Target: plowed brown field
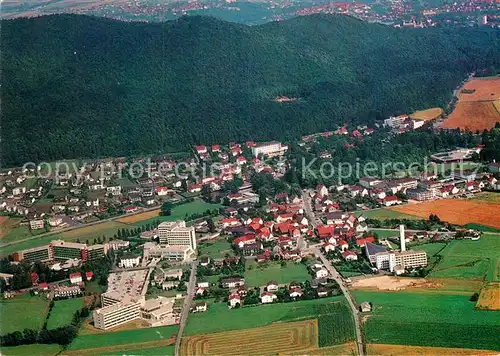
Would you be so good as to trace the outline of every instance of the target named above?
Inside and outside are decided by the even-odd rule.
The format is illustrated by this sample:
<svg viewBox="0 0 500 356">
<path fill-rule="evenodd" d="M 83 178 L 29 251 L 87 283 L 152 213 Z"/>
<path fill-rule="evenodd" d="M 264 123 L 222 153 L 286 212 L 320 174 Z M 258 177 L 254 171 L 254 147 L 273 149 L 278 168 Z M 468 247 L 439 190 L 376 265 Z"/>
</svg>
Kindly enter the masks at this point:
<svg viewBox="0 0 500 356">
<path fill-rule="evenodd" d="M 500 204 L 474 201 L 469 200 L 449 199 L 438 200 L 421 203 L 404 205 L 390 208 L 392 210 L 411 215 L 418 216 L 422 218 L 428 218 L 430 214 L 435 214 L 442 220 L 450 223 L 462 225 L 469 223 L 474 223 L 493 227 L 500 228 L 500 219 L 498 219 L 498 213 L 500 210 Z"/>
<path fill-rule="evenodd" d="M 464 88 L 458 96 L 458 102 L 454 110 L 448 118 L 443 123 L 442 127 L 447 128 L 453 128 L 468 129 L 474 132 L 478 130 L 481 131 L 493 128 L 496 122 L 500 121 L 500 113 L 498 109 L 498 102 L 500 98 L 500 76 L 493 78 L 474 79 L 465 84 Z"/>
</svg>

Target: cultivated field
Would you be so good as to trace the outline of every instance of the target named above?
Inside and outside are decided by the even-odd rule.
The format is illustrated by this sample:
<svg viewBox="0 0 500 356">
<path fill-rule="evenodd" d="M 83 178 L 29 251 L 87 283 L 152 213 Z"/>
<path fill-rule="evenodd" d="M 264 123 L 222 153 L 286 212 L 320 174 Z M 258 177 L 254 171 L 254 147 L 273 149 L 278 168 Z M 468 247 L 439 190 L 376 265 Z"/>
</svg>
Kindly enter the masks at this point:
<svg viewBox="0 0 500 356">
<path fill-rule="evenodd" d="M 222 302 L 216 303 L 209 301 L 210 307 L 207 312 L 190 315 L 183 335 L 187 336 L 211 333 L 216 333 L 234 330 L 248 329 L 260 327 L 268 325 L 274 322 L 284 322 L 317 318 L 320 313 L 318 308 L 333 303 L 346 303 L 343 296 L 333 297 L 288 303 L 281 303 L 269 305 L 263 305 L 256 307 L 245 307 L 237 309 L 228 309 L 227 304 Z"/>
<path fill-rule="evenodd" d="M 364 318 L 365 325 L 366 341 L 371 344 L 387 344 L 481 349 L 490 350 L 500 350 L 500 344 L 498 344 L 498 336 L 500 329 L 496 312 L 479 310 L 475 309 L 475 303 L 469 301 L 471 295 L 461 295 L 430 293 L 391 292 L 375 292 L 353 291 L 353 295 L 358 303 L 366 301 L 373 303 L 373 311 Z"/>
<path fill-rule="evenodd" d="M 475 355 L 479 356 L 490 355 L 498 355 L 498 352 L 486 350 L 455 348 L 430 347 L 398 345 L 382 344 L 367 344 L 367 354 L 372 355 L 397 356 L 404 355 L 412 356 L 415 355 L 425 355 L 432 356 L 436 355 L 445 356 L 466 356 Z"/>
<path fill-rule="evenodd" d="M 147 220 L 153 218 L 158 217 L 159 213 L 160 213 L 160 209 L 156 209 L 154 210 L 137 214 L 124 217 L 116 220 L 117 222 L 129 224 L 134 223 L 141 221 Z"/>
<path fill-rule="evenodd" d="M 410 118 L 417 120 L 421 120 L 425 121 L 434 120 L 438 118 L 442 115 L 443 111 L 441 108 L 433 108 L 425 110 L 417 111 L 410 115 Z"/>
<path fill-rule="evenodd" d="M 500 112 L 498 109 L 498 101 L 500 98 L 500 76 L 493 78 L 474 79 L 470 81 L 464 86 L 464 90 L 458 95 L 458 102 L 454 110 L 448 118 L 443 123 L 443 127 L 448 128 L 453 128 L 468 129 L 474 132 L 477 130 L 482 131 L 485 129 L 491 129 L 500 118 Z M 474 92 L 463 92 L 465 91 L 472 91 Z"/>
<path fill-rule="evenodd" d="M 500 98 L 500 77 L 490 77 L 488 78 L 476 78 L 472 80 L 465 84 L 464 89 L 467 90 L 474 90 L 474 93 L 468 93 L 462 92 L 458 95 L 459 101 L 476 101 L 491 100 L 495 100 Z"/>
<path fill-rule="evenodd" d="M 443 123 L 442 127 L 451 129 L 458 128 L 465 130 L 466 128 L 472 132 L 481 131 L 493 128 L 496 122 L 500 121 L 500 114 L 495 106 L 493 101 L 479 101 L 475 102 L 459 102 L 451 114 Z"/>
<path fill-rule="evenodd" d="M 0 354 L 7 356 L 30 356 L 34 355 L 41 356 L 54 356 L 60 353 L 61 349 L 60 345 L 54 344 L 30 344 L 32 345 L 27 345 L 8 347 L 0 347 Z"/>
<path fill-rule="evenodd" d="M 428 218 L 430 214 L 437 214 L 441 220 L 455 224 L 464 225 L 470 223 L 474 223 L 493 227 L 500 228 L 500 219 L 498 219 L 498 211 L 500 211 L 500 204 L 484 202 L 480 202 L 472 200 L 450 199 L 443 199 L 421 203 L 410 204 L 389 208 L 392 210 L 403 213 L 418 216 L 422 218 Z"/>
<path fill-rule="evenodd" d="M 24 295 L 9 299 L 0 301 L 0 314 L 2 321 L 0 324 L 0 335 L 16 331 L 21 331 L 26 328 L 36 330 L 40 328 L 45 315 L 44 314 L 48 302 L 39 296 L 32 297 L 28 295 Z"/>
<path fill-rule="evenodd" d="M 84 298 L 82 296 L 81 298 L 77 298 L 55 301 L 54 302 L 54 306 L 51 312 L 47 322 L 47 329 L 54 329 L 60 327 L 65 326 L 71 323 L 75 312 L 83 307 Z"/>
<path fill-rule="evenodd" d="M 441 261 L 436 265 L 429 275 L 429 277 L 440 278 L 470 278 L 478 280 L 482 280 L 485 278 L 490 281 L 498 280 L 500 259 L 500 236 L 494 235 L 483 234 L 479 241 L 463 240 L 456 240 L 452 241 L 438 254 L 442 256 Z"/>
<path fill-rule="evenodd" d="M 477 303 L 475 307 L 481 309 L 494 310 L 500 310 L 500 282 L 490 282 L 482 289 Z"/>
<path fill-rule="evenodd" d="M 116 332 L 105 332 L 98 334 L 79 336 L 73 340 L 72 344 L 68 347 L 68 351 L 74 351 L 78 351 L 87 354 L 98 354 L 104 352 L 113 352 L 123 350 L 133 350 L 145 348 L 151 348 L 163 346 L 167 346 L 173 343 L 174 339 L 174 335 L 178 332 L 178 325 L 151 328 L 131 330 Z M 70 354 L 75 354 L 74 352 Z"/>
<path fill-rule="evenodd" d="M 146 348 L 134 349 L 133 355 L 148 356 L 174 356 L 174 352 L 175 346 L 171 345 L 169 346 L 150 348 Z M 122 356 L 128 354 L 129 349 L 123 349 L 123 350 L 107 353 L 100 353 L 99 356 Z"/>
<path fill-rule="evenodd" d="M 292 352 L 307 354 L 309 350 L 314 349 L 318 347 L 318 327 L 317 320 L 309 320 L 305 321 L 286 323 L 278 323 L 258 328 L 192 336 L 183 338 L 180 351 L 181 355 L 201 355 L 205 354 L 220 355 L 233 355 L 237 354 L 254 355 L 274 354 L 281 353 L 288 354 Z"/>
<path fill-rule="evenodd" d="M 246 269 L 244 275 L 246 285 L 250 287 L 254 287 L 266 285 L 270 281 L 275 281 L 279 284 L 286 284 L 293 281 L 300 282 L 311 279 L 311 275 L 309 274 L 305 265 L 301 263 L 288 262 L 284 268 L 278 262 L 271 262 L 266 265 L 260 266 L 254 261 L 248 260 L 246 263 Z M 252 269 L 249 269 L 250 265 Z"/>
</svg>

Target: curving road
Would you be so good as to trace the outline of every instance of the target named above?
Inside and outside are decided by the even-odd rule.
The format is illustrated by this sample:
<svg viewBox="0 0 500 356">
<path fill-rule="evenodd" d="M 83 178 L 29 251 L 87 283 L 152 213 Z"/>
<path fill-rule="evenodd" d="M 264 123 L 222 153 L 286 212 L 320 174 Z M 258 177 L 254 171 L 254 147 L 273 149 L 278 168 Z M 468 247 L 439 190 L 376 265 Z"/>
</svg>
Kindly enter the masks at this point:
<svg viewBox="0 0 500 356">
<path fill-rule="evenodd" d="M 364 356 L 364 352 L 362 334 L 359 313 L 355 300 L 347 287 L 343 278 L 342 277 L 321 252 L 317 247 L 310 246 L 310 249 L 321 261 L 332 277 L 338 284 L 347 300 L 355 321 L 356 339 L 358 353 L 360 356 Z M 314 213 L 312 209 L 311 201 L 308 190 L 304 190 L 302 196 L 305 215 L 313 226 L 315 229 L 317 226 L 317 221 Z"/>
</svg>

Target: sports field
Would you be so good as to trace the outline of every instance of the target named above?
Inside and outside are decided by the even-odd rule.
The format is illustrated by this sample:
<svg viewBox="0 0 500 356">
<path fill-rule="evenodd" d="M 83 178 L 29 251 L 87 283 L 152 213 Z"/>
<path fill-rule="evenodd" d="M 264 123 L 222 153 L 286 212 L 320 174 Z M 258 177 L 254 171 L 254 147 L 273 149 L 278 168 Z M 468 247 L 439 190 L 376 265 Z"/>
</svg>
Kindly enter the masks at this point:
<svg viewBox="0 0 500 356">
<path fill-rule="evenodd" d="M 316 318 L 319 314 L 318 309 L 323 305 L 327 305 L 333 303 L 345 303 L 344 296 L 336 296 L 327 298 L 287 303 L 281 303 L 269 305 L 261 305 L 253 307 L 245 307 L 238 309 L 228 309 L 227 303 L 214 303 L 210 302 L 210 307 L 208 311 L 203 313 L 198 313 L 190 315 L 183 335 L 189 336 L 200 334 L 215 333 L 234 330 L 249 329 L 268 325 L 274 322 L 283 321 L 292 321 Z"/>
<path fill-rule="evenodd" d="M 318 325 L 316 320 L 303 321 L 286 323 L 278 323 L 262 327 L 250 329 L 192 336 L 183 338 L 180 351 L 181 355 L 201 355 L 205 354 L 220 355 L 236 355 L 240 354 L 249 355 L 267 355 L 280 353 L 287 354 L 292 352 L 306 354 L 310 351 L 318 347 Z"/>
<path fill-rule="evenodd" d="M 12 299 L 0 300 L 0 314 L 2 321 L 0 324 L 0 335 L 16 331 L 21 331 L 26 328 L 33 329 L 40 329 L 44 316 L 44 312 L 48 304 L 48 302 L 39 296 L 22 295 Z"/>
<path fill-rule="evenodd" d="M 479 241 L 463 240 L 453 240 L 438 254 L 442 256 L 441 261 L 436 265 L 429 275 L 429 277 L 453 278 L 471 278 L 481 280 L 486 279 L 492 281 L 498 280 L 500 259 L 500 236 L 494 235 L 483 234 Z"/>
<path fill-rule="evenodd" d="M 84 299 L 83 297 L 77 298 L 55 301 L 54 302 L 54 306 L 51 312 L 47 322 L 47 329 L 53 329 L 64 326 L 68 325 L 72 322 L 74 313 L 79 310 L 84 306 Z"/>
<path fill-rule="evenodd" d="M 105 352 L 113 352 L 123 350 L 132 350 L 144 348 L 152 348 L 162 346 L 167 346 L 172 343 L 172 338 L 178 331 L 178 325 L 161 327 L 130 330 L 115 332 L 106 332 L 95 334 L 80 336 L 76 337 L 68 348 L 68 351 L 79 351 L 88 354 L 97 354 Z"/>
<path fill-rule="evenodd" d="M 436 214 L 442 220 L 455 224 L 464 225 L 470 223 L 475 223 L 496 228 L 500 228 L 500 219 L 498 219 L 498 211 L 500 211 L 500 204 L 480 201 L 456 199 L 441 199 L 422 203 L 410 204 L 393 207 L 389 209 L 402 213 L 413 215 L 427 219 L 430 214 Z"/>
<path fill-rule="evenodd" d="M 469 301 L 470 296 L 462 295 L 397 292 L 368 292 L 354 291 L 353 295 L 358 303 L 366 301 L 373 303 L 373 311 L 369 317 L 365 319 L 365 327 L 366 339 L 367 343 L 462 348 L 468 348 L 492 350 L 500 350 L 498 339 L 500 328 L 496 312 L 486 311 L 474 309 L 475 303 Z"/>
<path fill-rule="evenodd" d="M 265 265 L 260 265 L 254 261 L 248 260 L 246 263 L 246 269 L 244 274 L 245 282 L 248 287 L 254 287 L 266 285 L 270 281 L 274 281 L 280 284 L 286 284 L 293 281 L 298 282 L 303 282 L 312 278 L 310 274 L 309 274 L 305 265 L 301 263 L 287 262 L 286 266 L 282 267 L 279 262 L 270 262 Z"/>
</svg>

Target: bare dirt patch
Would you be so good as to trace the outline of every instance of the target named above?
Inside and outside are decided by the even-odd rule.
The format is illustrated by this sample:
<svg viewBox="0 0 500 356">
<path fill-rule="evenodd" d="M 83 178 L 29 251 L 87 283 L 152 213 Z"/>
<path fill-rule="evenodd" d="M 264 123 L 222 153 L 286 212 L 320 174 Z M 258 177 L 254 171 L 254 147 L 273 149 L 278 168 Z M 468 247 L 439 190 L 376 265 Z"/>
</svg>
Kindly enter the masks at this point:
<svg viewBox="0 0 500 356">
<path fill-rule="evenodd" d="M 410 288 L 439 288 L 443 287 L 443 284 L 429 281 L 425 279 L 411 278 L 404 278 L 392 276 L 377 276 L 377 277 L 362 279 L 354 281 L 352 285 L 353 289 L 372 289 L 393 291 L 397 291 L 404 290 Z"/>
<path fill-rule="evenodd" d="M 493 77 L 491 78 L 476 78 L 466 83 L 461 93 L 458 95 L 459 101 L 476 101 L 491 100 L 495 100 L 500 98 L 500 77 Z"/>
</svg>

